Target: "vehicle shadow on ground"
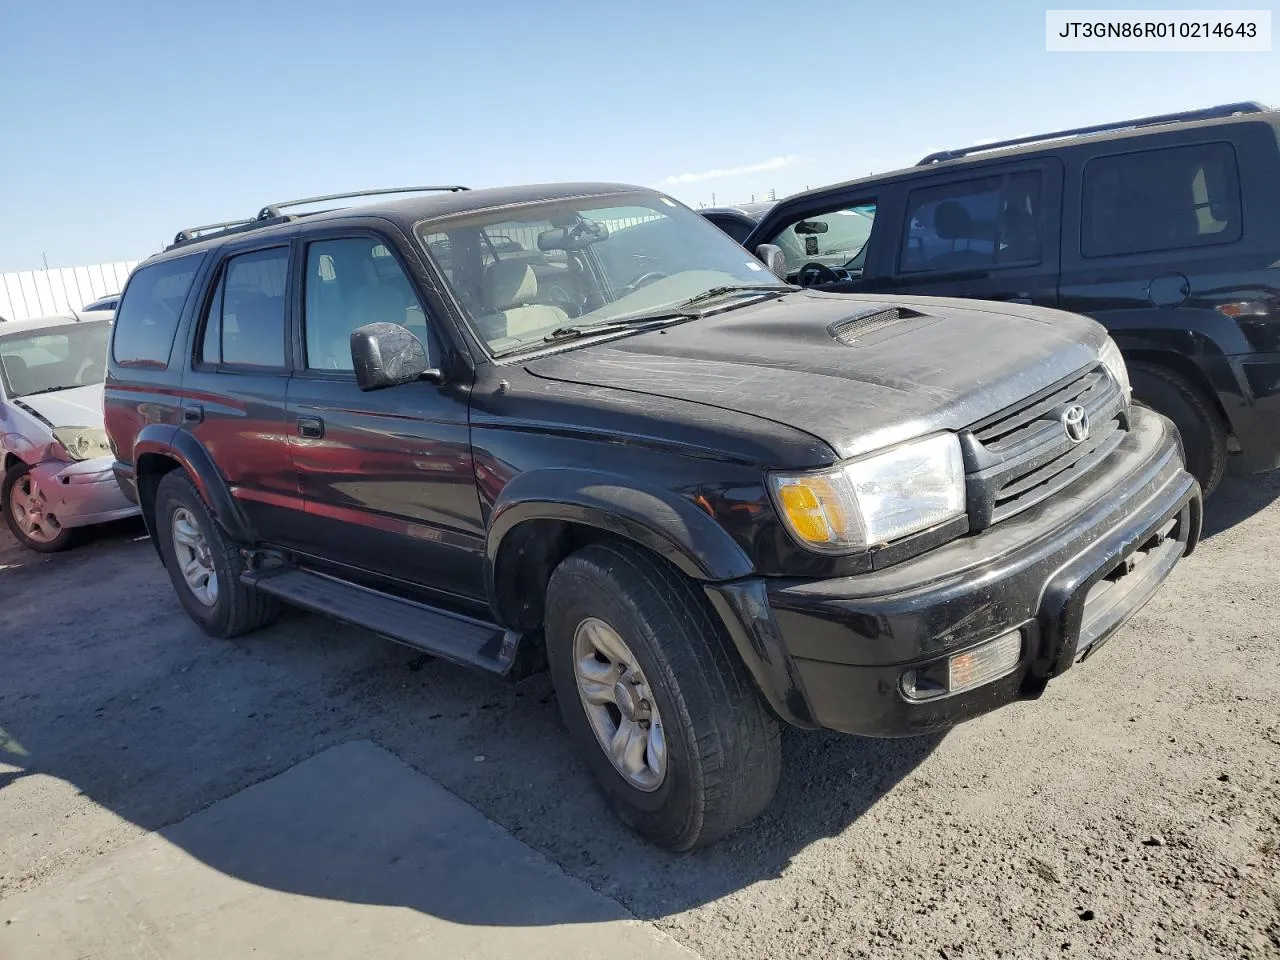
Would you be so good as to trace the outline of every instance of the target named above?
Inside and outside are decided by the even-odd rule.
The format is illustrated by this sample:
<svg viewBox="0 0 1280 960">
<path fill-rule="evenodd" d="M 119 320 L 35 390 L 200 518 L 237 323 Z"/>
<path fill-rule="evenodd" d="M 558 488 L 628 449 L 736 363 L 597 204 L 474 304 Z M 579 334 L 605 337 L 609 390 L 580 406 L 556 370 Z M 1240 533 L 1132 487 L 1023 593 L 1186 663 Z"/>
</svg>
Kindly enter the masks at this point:
<svg viewBox="0 0 1280 960">
<path fill-rule="evenodd" d="M 930 755 L 941 735 L 888 742 L 790 730 L 784 732 L 784 765 L 777 799 L 755 823 L 710 849 L 676 856 L 645 844 L 613 819 L 569 747 L 546 675 L 509 688 L 353 629 L 298 614 L 240 642 L 218 642 L 202 636 L 174 601 L 160 563 L 135 526 L 105 535 L 80 556 L 98 560 L 79 568 L 75 550 L 12 578 L 23 587 L 13 603 L 0 603 L 0 831 L 4 805 L 34 803 L 43 788 L 31 778 L 40 773 L 68 783 L 94 804 L 167 839 L 220 873 L 281 892 L 353 903 L 404 906 L 463 925 L 524 926 L 600 921 L 600 904 L 580 897 L 553 904 L 538 896 L 496 898 L 477 888 L 461 895 L 430 831 L 408 832 L 377 795 L 359 801 L 324 797 L 325 789 L 286 801 L 239 803 L 235 830 L 211 815 L 228 798 L 245 799 L 247 790 L 345 742 L 367 738 L 431 777 L 535 850 L 643 918 L 654 919 L 697 907 L 777 876 L 808 846 L 848 829 Z M 24 835 L 32 862 L 7 863 L 10 871 L 32 870 L 46 851 Z M 60 599 L 51 609 L 27 591 L 45 583 Z M 293 809 L 314 825 L 309 835 L 291 827 Z M 329 820 L 315 827 L 315 807 Z"/>
<path fill-rule="evenodd" d="M 1250 475 L 1234 468 L 1223 480 L 1212 496 L 1206 501 L 1203 537 L 1207 539 L 1232 528 L 1260 512 L 1280 498 L 1280 470 Z"/>
<path fill-rule="evenodd" d="M 0 522 L 0 596 L 4 595 L 4 575 L 38 568 L 82 564 L 93 560 L 122 543 L 148 537 L 142 518 L 133 517 L 83 529 L 79 532 L 73 545 L 64 550 L 53 553 L 41 553 L 22 546 Z"/>
</svg>

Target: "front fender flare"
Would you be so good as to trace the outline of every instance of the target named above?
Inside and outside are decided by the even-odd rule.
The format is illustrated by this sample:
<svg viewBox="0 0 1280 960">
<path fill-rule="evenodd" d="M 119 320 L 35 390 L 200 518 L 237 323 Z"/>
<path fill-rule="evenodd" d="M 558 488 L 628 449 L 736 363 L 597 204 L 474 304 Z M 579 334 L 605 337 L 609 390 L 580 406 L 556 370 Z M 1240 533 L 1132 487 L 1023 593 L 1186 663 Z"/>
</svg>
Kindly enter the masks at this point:
<svg viewBox="0 0 1280 960">
<path fill-rule="evenodd" d="M 486 583 L 493 597 L 493 573 L 505 537 L 520 524 L 529 520 L 557 520 L 594 527 L 642 545 L 666 559 L 692 579 L 703 581 L 725 581 L 750 576 L 755 567 L 745 552 L 711 516 L 677 493 L 604 471 L 581 469 L 550 468 L 522 473 L 503 488 L 491 511 L 486 546 Z"/>
</svg>

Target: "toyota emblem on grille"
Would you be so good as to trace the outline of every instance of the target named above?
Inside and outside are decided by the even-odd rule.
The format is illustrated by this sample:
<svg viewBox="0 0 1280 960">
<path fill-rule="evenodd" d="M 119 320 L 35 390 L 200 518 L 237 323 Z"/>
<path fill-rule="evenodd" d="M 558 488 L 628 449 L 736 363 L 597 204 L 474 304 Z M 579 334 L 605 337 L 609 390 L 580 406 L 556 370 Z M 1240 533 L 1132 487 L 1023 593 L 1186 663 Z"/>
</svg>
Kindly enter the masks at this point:
<svg viewBox="0 0 1280 960">
<path fill-rule="evenodd" d="M 1090 431 L 1090 423 L 1088 414 L 1085 408 L 1077 403 L 1066 408 L 1061 418 L 1067 437 L 1074 443 L 1079 443 L 1088 439 Z"/>
</svg>

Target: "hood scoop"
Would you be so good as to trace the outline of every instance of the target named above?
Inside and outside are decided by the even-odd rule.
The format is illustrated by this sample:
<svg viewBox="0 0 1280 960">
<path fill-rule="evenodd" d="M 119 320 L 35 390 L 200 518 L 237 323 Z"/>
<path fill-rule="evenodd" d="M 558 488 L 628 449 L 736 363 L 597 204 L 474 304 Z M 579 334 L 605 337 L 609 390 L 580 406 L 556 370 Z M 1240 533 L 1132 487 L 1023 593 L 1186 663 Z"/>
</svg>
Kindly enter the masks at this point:
<svg viewBox="0 0 1280 960">
<path fill-rule="evenodd" d="M 885 308 L 879 306 L 836 321 L 827 327 L 827 331 L 832 338 L 847 346 L 853 346 L 871 334 L 907 320 L 920 318 L 926 315 L 914 309 L 898 306 Z"/>
</svg>

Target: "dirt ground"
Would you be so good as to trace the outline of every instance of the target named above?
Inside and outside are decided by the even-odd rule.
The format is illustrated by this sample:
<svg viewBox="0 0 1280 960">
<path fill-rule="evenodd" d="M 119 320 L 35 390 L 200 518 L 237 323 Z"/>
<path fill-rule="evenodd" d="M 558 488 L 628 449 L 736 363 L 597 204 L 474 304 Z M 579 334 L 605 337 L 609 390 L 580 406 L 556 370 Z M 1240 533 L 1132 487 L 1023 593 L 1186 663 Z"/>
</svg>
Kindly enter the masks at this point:
<svg viewBox="0 0 1280 960">
<path fill-rule="evenodd" d="M 184 817 L 339 742 L 367 736 L 435 779 L 532 846 L 709 960 L 796 957 L 1274 957 L 1280 948 L 1280 474 L 1229 482 L 1210 504 L 1207 539 L 1150 604 L 1095 657 L 1052 684 L 1042 700 L 1012 706 L 936 738 L 888 743 L 789 731 L 779 797 L 760 822 L 700 855 L 674 856 L 647 849 L 614 824 L 564 742 L 549 683 L 541 677 L 509 689 L 351 629 L 298 613 L 242 642 L 205 639 L 182 612 L 139 524 L 114 525 L 72 552 L 50 558 L 27 554 L 0 532 L 0 920 L 6 896 L 72 876 L 106 851 Z M 471 922 L 518 923 L 515 905 L 483 901 Z M 325 896 L 357 900 L 368 895 L 340 875 L 322 877 Z M 238 869 L 217 848 L 192 852 L 229 873 Z M 286 888 L 292 873 L 267 872 Z"/>
</svg>

